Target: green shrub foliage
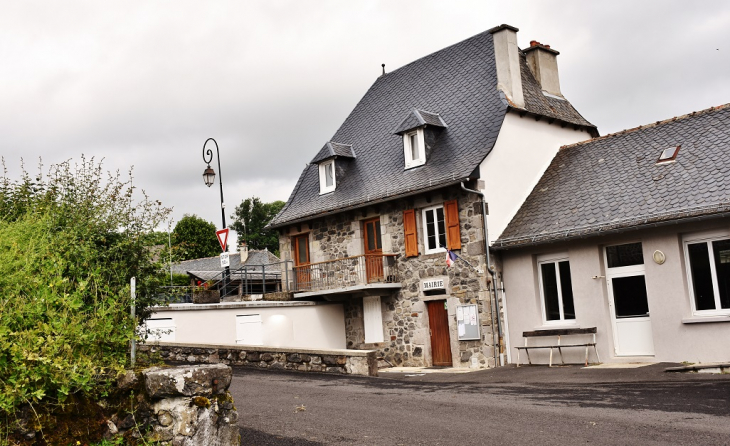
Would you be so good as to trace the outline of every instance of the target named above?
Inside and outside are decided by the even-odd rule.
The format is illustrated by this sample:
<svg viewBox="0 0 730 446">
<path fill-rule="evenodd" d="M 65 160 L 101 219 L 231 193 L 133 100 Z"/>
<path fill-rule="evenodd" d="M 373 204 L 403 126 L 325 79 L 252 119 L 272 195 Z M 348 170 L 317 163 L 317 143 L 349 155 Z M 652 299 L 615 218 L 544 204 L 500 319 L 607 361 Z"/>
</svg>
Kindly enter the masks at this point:
<svg viewBox="0 0 730 446">
<path fill-rule="evenodd" d="M 72 393 L 83 392 L 92 395 L 103 391 L 116 372 L 128 365 L 128 347 L 138 323 L 130 318 L 130 277 L 137 277 L 137 308 L 139 321 L 147 316 L 154 290 L 165 278 L 164 271 L 151 261 L 149 249 L 145 247 L 144 236 L 158 226 L 170 212 L 158 202 L 151 200 L 143 193 L 137 200 L 131 174 L 125 181 L 119 174 L 106 173 L 100 164 L 83 158 L 77 165 L 67 162 L 51 166 L 47 175 L 32 177 L 25 172 L 19 180 L 10 180 L 6 172 L 0 184 L 0 413 L 12 413 L 21 403 L 62 402 Z"/>
</svg>

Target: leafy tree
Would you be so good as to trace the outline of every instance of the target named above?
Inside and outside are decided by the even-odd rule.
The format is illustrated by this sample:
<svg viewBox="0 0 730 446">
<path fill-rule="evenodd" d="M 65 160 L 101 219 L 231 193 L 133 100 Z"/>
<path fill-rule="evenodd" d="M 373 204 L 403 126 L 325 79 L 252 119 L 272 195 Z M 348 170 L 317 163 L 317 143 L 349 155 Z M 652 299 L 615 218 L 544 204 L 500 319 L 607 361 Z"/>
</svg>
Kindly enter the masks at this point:
<svg viewBox="0 0 730 446">
<path fill-rule="evenodd" d="M 163 231 L 153 231 L 148 233 L 147 233 L 142 236 L 142 242 L 147 246 L 156 246 L 161 245 L 168 246 L 168 233 Z"/>
<path fill-rule="evenodd" d="M 22 403 L 63 402 L 69 395 L 80 392 L 91 396 L 103 392 L 112 381 L 116 372 L 127 366 L 129 341 L 135 338 L 135 329 L 148 315 L 157 286 L 164 280 L 164 272 L 151 259 L 142 239 L 166 218 L 170 211 L 145 195 L 138 201 L 135 196 L 131 173 L 126 181 L 118 174 L 105 173 L 100 165 L 82 158 L 81 163 L 73 166 L 68 162 L 51 166 L 47 176 L 31 177 L 24 171 L 20 180 L 11 180 L 6 174 L 0 181 L 0 323 L 0 426 L 4 414 L 11 414 Z M 137 321 L 131 318 L 129 310 L 131 302 L 129 282 L 131 277 L 137 278 Z"/>
<path fill-rule="evenodd" d="M 258 197 L 252 197 L 244 200 L 240 205 L 236 207 L 234 215 L 231 216 L 235 222 L 230 227 L 237 232 L 239 242 L 245 242 L 250 249 L 262 249 L 266 248 L 271 252 L 278 256 L 279 254 L 279 245 L 278 234 L 274 231 L 264 228 L 281 210 L 286 203 L 282 201 L 276 201 L 269 203 L 263 203 Z"/>
<path fill-rule="evenodd" d="M 173 231 L 172 236 L 173 253 L 177 260 L 188 260 L 200 258 L 218 256 L 221 252 L 221 248 L 216 236 L 216 232 L 217 228 L 214 224 L 194 215 L 190 215 L 186 214 L 176 225 Z"/>
</svg>

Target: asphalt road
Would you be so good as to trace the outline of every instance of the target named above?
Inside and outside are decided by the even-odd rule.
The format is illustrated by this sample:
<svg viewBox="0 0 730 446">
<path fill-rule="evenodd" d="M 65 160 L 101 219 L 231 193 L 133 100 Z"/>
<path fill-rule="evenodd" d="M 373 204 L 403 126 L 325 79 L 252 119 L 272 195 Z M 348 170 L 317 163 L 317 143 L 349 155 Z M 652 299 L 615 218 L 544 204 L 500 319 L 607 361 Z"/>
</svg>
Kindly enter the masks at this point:
<svg viewBox="0 0 730 446">
<path fill-rule="evenodd" d="M 384 375 L 378 378 L 334 376 L 235 368 L 231 391 L 238 409 L 243 445 L 286 445 L 350 444 L 355 445 L 569 445 L 573 444 L 712 445 L 730 445 L 730 375 L 672 374 L 663 372 L 664 364 L 638 369 L 588 370 L 577 367 L 530 367 L 497 369 L 456 375 L 432 374 L 422 376 Z"/>
</svg>

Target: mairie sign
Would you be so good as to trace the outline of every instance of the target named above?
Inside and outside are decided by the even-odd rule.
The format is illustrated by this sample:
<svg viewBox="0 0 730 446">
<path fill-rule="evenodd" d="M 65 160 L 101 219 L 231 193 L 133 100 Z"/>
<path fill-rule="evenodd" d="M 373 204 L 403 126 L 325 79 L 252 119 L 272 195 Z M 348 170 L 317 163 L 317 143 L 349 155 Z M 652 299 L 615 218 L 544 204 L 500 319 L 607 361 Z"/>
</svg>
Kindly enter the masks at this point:
<svg viewBox="0 0 730 446">
<path fill-rule="evenodd" d="M 422 283 L 422 287 L 423 291 L 433 290 L 438 289 L 444 289 L 445 287 L 444 280 L 442 279 L 436 279 L 434 280 L 423 281 Z"/>
</svg>

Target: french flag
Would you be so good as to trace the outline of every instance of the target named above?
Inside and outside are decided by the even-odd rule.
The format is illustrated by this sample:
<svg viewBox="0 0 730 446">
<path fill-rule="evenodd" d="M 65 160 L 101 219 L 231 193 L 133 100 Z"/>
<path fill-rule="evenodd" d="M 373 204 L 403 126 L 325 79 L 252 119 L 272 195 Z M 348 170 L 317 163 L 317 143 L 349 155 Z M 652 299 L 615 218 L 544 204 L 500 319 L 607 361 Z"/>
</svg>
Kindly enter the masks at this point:
<svg viewBox="0 0 730 446">
<path fill-rule="evenodd" d="M 452 267 L 457 258 L 457 255 L 453 252 L 447 249 L 446 254 L 446 261 L 447 267 Z"/>
</svg>

